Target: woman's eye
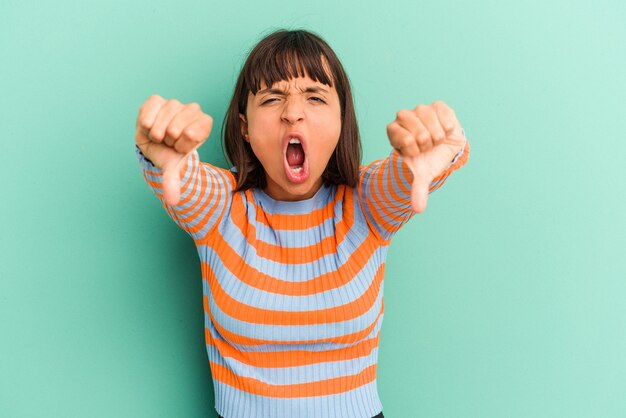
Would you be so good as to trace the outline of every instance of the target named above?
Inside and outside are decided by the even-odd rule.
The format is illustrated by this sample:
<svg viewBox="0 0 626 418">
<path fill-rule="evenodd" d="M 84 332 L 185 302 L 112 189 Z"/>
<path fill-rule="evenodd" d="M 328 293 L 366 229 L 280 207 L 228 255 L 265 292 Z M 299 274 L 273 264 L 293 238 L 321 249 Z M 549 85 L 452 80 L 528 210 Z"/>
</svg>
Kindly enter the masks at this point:
<svg viewBox="0 0 626 418">
<path fill-rule="evenodd" d="M 268 99 L 263 101 L 262 100 L 261 105 L 271 104 L 270 103 L 280 100 L 277 98 L 270 98 Z M 315 97 L 311 97 L 308 99 L 319 103 L 326 103 L 322 98 L 313 96 Z"/>
</svg>

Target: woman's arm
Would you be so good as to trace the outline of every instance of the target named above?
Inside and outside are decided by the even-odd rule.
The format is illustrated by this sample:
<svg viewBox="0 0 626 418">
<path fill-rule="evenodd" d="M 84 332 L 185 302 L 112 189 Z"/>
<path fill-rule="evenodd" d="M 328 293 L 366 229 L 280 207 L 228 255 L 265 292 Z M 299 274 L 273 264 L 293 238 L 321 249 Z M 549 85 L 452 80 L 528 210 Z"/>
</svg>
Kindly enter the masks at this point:
<svg viewBox="0 0 626 418">
<path fill-rule="evenodd" d="M 209 136 L 212 126 L 212 118 L 203 112 L 197 103 L 184 104 L 176 100 L 166 100 L 158 95 L 153 95 L 141 106 L 136 124 L 136 153 L 145 179 L 174 221 L 197 241 L 203 239 L 218 222 L 229 205 L 235 178 L 231 172 L 200 162 L 197 149 Z"/>
<path fill-rule="evenodd" d="M 394 149 L 386 159 L 375 161 L 361 170 L 359 178 L 358 193 L 361 205 L 370 229 L 382 239 L 387 240 L 416 213 L 412 210 L 411 196 L 413 177 L 411 170 L 405 162 L 400 152 Z M 452 160 L 444 171 L 430 182 L 428 189 L 429 194 L 441 187 L 451 173 L 465 164 L 469 157 L 469 142 L 466 141 L 463 147 Z"/>
<path fill-rule="evenodd" d="M 203 239 L 219 222 L 231 200 L 231 194 L 235 184 L 234 176 L 231 172 L 200 161 L 197 151 L 193 151 L 187 158 L 180 168 L 180 199 L 176 205 L 168 205 L 163 192 L 163 171 L 152 163 L 148 158 L 144 156 L 140 149 L 136 146 L 136 153 L 143 176 L 149 186 L 153 191 L 170 217 L 196 241 Z"/>
</svg>

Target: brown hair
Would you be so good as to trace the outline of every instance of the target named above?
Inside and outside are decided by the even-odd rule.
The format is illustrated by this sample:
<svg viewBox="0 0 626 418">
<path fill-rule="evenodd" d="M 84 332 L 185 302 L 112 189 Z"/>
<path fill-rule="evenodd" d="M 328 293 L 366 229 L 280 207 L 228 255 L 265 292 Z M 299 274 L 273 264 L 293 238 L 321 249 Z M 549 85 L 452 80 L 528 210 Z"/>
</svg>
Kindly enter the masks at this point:
<svg viewBox="0 0 626 418">
<path fill-rule="evenodd" d="M 242 137 L 239 114 L 246 114 L 248 93 L 256 94 L 261 87 L 261 81 L 270 87 L 277 82 L 307 75 L 312 79 L 332 87 L 334 84 L 339 97 L 341 109 L 341 131 L 338 143 L 322 175 L 324 184 L 344 184 L 356 188 L 361 157 L 361 144 L 349 80 L 337 56 L 327 43 L 318 35 L 305 30 L 288 30 L 280 29 L 263 38 L 251 51 L 240 72 L 229 107 L 226 113 L 222 127 L 222 136 L 227 157 L 236 169 L 237 184 L 235 191 L 245 190 L 255 187 L 265 188 L 267 180 L 263 166 L 255 155 L 249 143 Z M 331 71 L 328 75 L 326 68 Z"/>
</svg>

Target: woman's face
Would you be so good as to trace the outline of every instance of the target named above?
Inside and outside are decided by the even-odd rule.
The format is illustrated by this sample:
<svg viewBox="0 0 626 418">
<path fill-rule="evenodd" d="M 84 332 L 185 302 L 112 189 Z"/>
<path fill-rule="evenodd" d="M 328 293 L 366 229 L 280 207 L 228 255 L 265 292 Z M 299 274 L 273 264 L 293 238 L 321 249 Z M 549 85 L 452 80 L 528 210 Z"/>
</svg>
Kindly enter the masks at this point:
<svg viewBox="0 0 626 418">
<path fill-rule="evenodd" d="M 336 89 L 315 81 L 307 76 L 278 82 L 269 88 L 263 82 L 256 95 L 249 93 L 247 104 L 247 116 L 240 114 L 242 133 L 264 168 L 267 180 L 266 194 L 276 200 L 291 201 L 307 199 L 313 196 L 322 185 L 322 175 L 337 145 L 341 130 L 341 112 L 339 99 Z"/>
</svg>

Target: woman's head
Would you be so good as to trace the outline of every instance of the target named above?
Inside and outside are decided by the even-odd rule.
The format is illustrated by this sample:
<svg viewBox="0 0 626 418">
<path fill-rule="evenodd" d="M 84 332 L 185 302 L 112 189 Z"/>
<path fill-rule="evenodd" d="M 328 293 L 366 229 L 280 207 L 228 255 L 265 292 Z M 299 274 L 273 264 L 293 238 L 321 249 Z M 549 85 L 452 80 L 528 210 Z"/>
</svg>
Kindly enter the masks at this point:
<svg viewBox="0 0 626 418">
<path fill-rule="evenodd" d="M 288 192 L 282 198 L 293 200 L 309 197 L 322 183 L 356 185 L 361 154 L 360 140 L 351 91 L 348 78 L 339 60 L 327 43 L 318 36 L 305 30 L 279 30 L 265 37 L 251 51 L 239 75 L 234 92 L 223 126 L 223 135 L 226 154 L 237 170 L 237 191 L 257 187 Z M 286 154 L 291 132 L 302 144 L 289 146 L 289 154 L 295 155 L 287 159 Z M 303 163 L 301 153 L 303 148 L 305 152 Z"/>
</svg>

